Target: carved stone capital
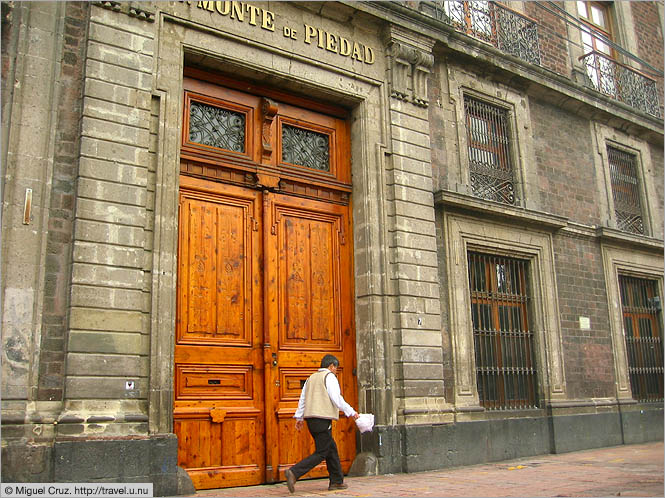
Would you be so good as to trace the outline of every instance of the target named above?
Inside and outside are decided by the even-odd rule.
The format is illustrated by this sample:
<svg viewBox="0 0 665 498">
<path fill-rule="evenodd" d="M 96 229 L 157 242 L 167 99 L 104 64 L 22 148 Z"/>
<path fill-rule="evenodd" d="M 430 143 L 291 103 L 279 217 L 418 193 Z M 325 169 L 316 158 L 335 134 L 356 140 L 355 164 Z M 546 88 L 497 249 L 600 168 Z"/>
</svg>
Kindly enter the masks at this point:
<svg viewBox="0 0 665 498">
<path fill-rule="evenodd" d="M 427 95 L 427 79 L 434 64 L 434 57 L 432 53 L 434 41 L 417 33 L 411 32 L 400 27 L 392 26 L 385 32 L 389 72 L 389 80 L 391 87 L 391 97 L 410 102 L 421 107 L 426 107 L 430 104 Z"/>
</svg>

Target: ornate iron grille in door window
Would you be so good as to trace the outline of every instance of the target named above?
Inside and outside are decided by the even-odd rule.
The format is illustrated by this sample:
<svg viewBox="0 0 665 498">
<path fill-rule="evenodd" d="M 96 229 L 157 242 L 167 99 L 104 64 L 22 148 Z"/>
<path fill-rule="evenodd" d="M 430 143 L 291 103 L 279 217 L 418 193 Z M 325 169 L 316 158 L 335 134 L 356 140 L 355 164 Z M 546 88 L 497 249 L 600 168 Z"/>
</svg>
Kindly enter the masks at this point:
<svg viewBox="0 0 665 498">
<path fill-rule="evenodd" d="M 631 387 L 634 398 L 639 401 L 658 402 L 663 401 L 663 354 L 661 306 L 661 301 L 658 294 L 656 281 L 620 275 L 619 280 L 629 373 Z"/>
<path fill-rule="evenodd" d="M 644 234 L 644 229 L 637 172 L 635 155 L 612 147 L 608 147 L 608 159 L 617 226 L 621 230 L 640 234 Z"/>
<path fill-rule="evenodd" d="M 244 114 L 193 101 L 190 105 L 189 126 L 189 140 L 196 143 L 239 152 L 245 152 L 245 118 Z"/>
<path fill-rule="evenodd" d="M 478 392 L 481 405 L 489 410 L 500 409 L 523 409 L 536 407 L 536 370 L 533 357 L 533 332 L 529 327 L 528 306 L 529 300 L 527 276 L 528 261 L 499 256 L 470 252 L 468 256 L 468 264 Z"/>
<path fill-rule="evenodd" d="M 466 121 L 471 186 L 473 194 L 477 197 L 513 205 L 515 200 L 514 176 L 511 155 L 511 148 L 507 110 L 481 101 L 465 95 L 464 102 Z"/>
</svg>

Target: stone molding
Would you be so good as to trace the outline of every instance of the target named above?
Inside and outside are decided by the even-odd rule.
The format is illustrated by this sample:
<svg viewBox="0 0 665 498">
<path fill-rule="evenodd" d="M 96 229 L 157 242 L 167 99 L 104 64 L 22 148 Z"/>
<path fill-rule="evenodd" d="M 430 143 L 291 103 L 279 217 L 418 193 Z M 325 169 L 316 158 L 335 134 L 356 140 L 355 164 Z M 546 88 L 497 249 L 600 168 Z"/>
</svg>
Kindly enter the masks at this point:
<svg viewBox="0 0 665 498">
<path fill-rule="evenodd" d="M 469 248 L 493 252 L 506 253 L 529 260 L 533 294 L 533 329 L 536 335 L 535 356 L 540 382 L 540 392 L 543 402 L 566 399 L 566 386 L 563 351 L 556 285 L 556 275 L 551 233 L 485 220 L 479 220 L 455 214 L 444 213 L 444 225 L 449 285 L 450 329 L 452 337 L 455 379 L 455 404 L 457 411 L 463 406 L 480 406 L 476 382 L 472 324 L 471 320 L 466 257 Z"/>
<path fill-rule="evenodd" d="M 636 160 L 636 173 L 639 179 L 638 185 L 645 236 L 658 237 L 663 235 L 663 219 L 659 219 L 658 210 L 653 200 L 657 198 L 654 184 L 652 160 L 648 143 L 640 138 L 628 135 L 609 126 L 596 122 L 591 122 L 591 132 L 596 148 L 593 155 L 595 168 L 597 172 L 597 187 L 600 194 L 600 213 L 606 228 L 616 229 L 617 225 L 607 149 L 608 146 L 625 151 L 635 156 Z"/>
<path fill-rule="evenodd" d="M 476 197 L 455 192 L 440 190 L 435 193 L 435 204 L 462 209 L 492 217 L 524 225 L 530 225 L 544 229 L 555 231 L 566 227 L 568 223 L 568 219 L 564 217 L 547 213 L 491 202 Z"/>
<path fill-rule="evenodd" d="M 106 9 L 116 12 L 120 12 L 125 14 L 151 23 L 155 22 L 155 10 L 150 4 L 150 2 L 130 2 L 129 4 L 122 2 L 114 1 L 110 1 L 95 1 L 93 4 Z"/>
</svg>

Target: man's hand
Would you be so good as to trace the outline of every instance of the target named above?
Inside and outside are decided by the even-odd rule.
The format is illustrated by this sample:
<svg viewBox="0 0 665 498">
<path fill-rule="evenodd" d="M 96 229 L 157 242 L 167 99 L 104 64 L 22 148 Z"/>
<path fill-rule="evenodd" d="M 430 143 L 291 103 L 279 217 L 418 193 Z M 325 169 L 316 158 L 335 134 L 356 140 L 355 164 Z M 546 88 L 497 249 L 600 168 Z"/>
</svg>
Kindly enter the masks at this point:
<svg viewBox="0 0 665 498">
<path fill-rule="evenodd" d="M 357 413 L 351 417 L 355 420 L 357 420 L 359 418 L 359 414 Z"/>
<path fill-rule="evenodd" d="M 304 420 L 302 419 L 297 419 L 295 425 L 296 430 L 300 431 L 302 428 L 304 424 Z"/>
</svg>

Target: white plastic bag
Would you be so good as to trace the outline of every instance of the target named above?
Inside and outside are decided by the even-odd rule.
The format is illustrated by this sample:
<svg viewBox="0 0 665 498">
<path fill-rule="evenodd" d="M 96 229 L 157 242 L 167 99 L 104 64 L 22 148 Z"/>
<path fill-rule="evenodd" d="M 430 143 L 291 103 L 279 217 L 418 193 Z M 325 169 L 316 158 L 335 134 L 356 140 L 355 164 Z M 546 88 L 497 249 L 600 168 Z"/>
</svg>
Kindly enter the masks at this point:
<svg viewBox="0 0 665 498">
<path fill-rule="evenodd" d="M 361 433 L 368 432 L 372 431 L 374 423 L 374 414 L 359 414 L 359 416 L 356 420 L 356 424 L 358 428 Z"/>
</svg>

